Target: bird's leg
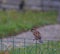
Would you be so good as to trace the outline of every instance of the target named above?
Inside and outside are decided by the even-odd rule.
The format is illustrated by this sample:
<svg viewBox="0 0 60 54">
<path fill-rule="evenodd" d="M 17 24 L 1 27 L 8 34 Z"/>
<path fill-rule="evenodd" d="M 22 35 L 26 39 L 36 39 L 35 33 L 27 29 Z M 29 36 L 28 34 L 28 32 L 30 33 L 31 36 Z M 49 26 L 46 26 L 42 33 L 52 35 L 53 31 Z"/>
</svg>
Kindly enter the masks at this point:
<svg viewBox="0 0 60 54">
<path fill-rule="evenodd" d="M 40 39 L 39 42 L 42 43 L 44 42 Z"/>
</svg>

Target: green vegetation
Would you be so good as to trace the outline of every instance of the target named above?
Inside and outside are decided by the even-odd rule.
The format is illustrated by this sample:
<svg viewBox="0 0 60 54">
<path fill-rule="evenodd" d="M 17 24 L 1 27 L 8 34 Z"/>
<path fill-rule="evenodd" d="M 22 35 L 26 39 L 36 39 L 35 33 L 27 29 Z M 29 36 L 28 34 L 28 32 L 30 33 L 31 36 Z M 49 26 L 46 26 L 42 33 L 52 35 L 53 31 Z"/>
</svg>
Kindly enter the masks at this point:
<svg viewBox="0 0 60 54">
<path fill-rule="evenodd" d="M 60 42 L 59 41 L 57 42 L 49 42 L 42 44 L 38 44 L 26 47 L 26 48 L 15 49 L 14 52 L 14 54 L 25 54 L 23 53 L 28 54 L 41 54 L 39 53 L 44 54 L 60 54 L 60 49 L 59 51 L 60 47 Z M 13 54 L 13 51 L 11 51 L 10 54 Z"/>
<path fill-rule="evenodd" d="M 32 44 L 31 46 L 27 46 L 24 48 L 20 48 L 16 49 L 18 48 L 14 49 L 14 51 L 12 50 L 11 49 L 10 54 L 60 54 L 60 41 L 55 42 L 57 41 L 48 41 L 48 42 L 41 44 Z"/>
<path fill-rule="evenodd" d="M 28 11 L 24 13 L 19 12 L 15 11 L 10 11 L 6 12 L 0 11 L 0 37 L 4 37 L 13 35 L 17 35 L 16 34 L 21 32 L 24 31 L 28 30 L 35 26 L 40 26 L 48 24 L 55 24 L 57 21 L 56 22 L 57 12 L 53 11 L 43 12 L 36 12 Z"/>
</svg>

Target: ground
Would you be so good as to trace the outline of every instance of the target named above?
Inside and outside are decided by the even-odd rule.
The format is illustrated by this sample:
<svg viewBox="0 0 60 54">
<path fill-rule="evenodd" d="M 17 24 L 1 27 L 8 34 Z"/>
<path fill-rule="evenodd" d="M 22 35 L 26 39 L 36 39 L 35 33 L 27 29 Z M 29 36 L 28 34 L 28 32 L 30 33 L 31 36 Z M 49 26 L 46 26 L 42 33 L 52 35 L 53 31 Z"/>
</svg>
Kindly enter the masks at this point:
<svg viewBox="0 0 60 54">
<path fill-rule="evenodd" d="M 54 44 L 54 43 L 46 41 L 47 40 L 54 40 L 52 41 L 59 40 L 60 38 L 59 34 L 60 36 L 60 25 L 56 23 L 58 22 L 56 20 L 57 14 L 58 13 L 54 11 L 42 12 L 32 12 L 30 11 L 23 13 L 18 12 L 14 11 L 10 11 L 4 12 L 0 11 L 0 37 L 3 37 L 2 41 L 0 38 L 0 51 L 1 49 L 1 45 L 3 50 L 4 50 L 10 46 L 11 46 L 9 49 L 13 47 L 14 44 L 14 47 L 20 48 L 21 47 L 28 46 L 26 45 L 32 45 L 34 43 L 35 45 L 36 41 L 33 41 L 34 37 L 30 30 L 31 28 L 35 26 L 40 27 L 36 29 L 40 31 L 38 32 L 41 32 L 42 39 L 45 44 L 45 45 L 43 44 L 42 46 L 43 50 L 41 51 L 45 51 L 44 46 L 46 45 L 46 46 L 50 44 L 47 44 L 47 42 L 51 44 Z M 57 46 L 56 49 L 60 48 L 59 47 L 60 42 L 54 42 L 57 43 L 58 48 Z M 29 30 L 29 31 L 21 33 L 19 32 L 23 31 L 26 30 L 24 31 L 28 30 Z M 40 43 L 39 48 L 41 45 Z M 5 37 L 8 36 L 8 38 Z M 38 40 L 37 42 L 39 43 Z M 29 47 L 30 49 L 31 46 Z M 36 50 L 31 50 L 34 51 Z M 53 46 L 55 47 L 55 45 Z M 33 49 L 35 48 L 33 45 L 34 48 Z M 18 49 L 17 51 L 19 51 Z M 12 35 L 13 34 L 15 35 Z M 58 50 L 57 51 L 58 53 Z"/>
<path fill-rule="evenodd" d="M 58 41 L 60 40 L 60 25 L 58 24 L 54 24 L 56 25 L 50 25 L 38 28 L 36 29 L 39 30 L 40 33 L 41 31 L 42 39 L 45 43 L 45 40 L 49 40 Z M 15 41 L 14 45 L 18 47 L 23 46 L 24 46 L 24 37 L 26 40 L 25 41 L 27 46 L 29 42 L 31 44 L 36 42 L 31 39 L 34 39 L 34 37 L 30 30 L 26 32 L 18 35 L 14 36 L 14 41 Z M 10 38 L 3 38 L 3 44 L 5 44 L 8 48 L 9 45 L 13 45 L 13 37 L 8 37 Z M 0 39 L 0 41 L 1 41 L 1 40 Z M 11 41 L 12 41 L 12 42 L 11 43 Z"/>
</svg>

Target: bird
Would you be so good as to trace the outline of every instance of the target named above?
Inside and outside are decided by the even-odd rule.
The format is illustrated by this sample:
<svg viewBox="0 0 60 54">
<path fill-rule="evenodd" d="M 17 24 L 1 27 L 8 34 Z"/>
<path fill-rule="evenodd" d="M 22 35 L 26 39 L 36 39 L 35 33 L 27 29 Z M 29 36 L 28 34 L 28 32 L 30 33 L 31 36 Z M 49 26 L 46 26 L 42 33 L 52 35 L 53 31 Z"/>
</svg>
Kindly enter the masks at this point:
<svg viewBox="0 0 60 54">
<path fill-rule="evenodd" d="M 39 40 L 40 43 L 42 43 L 44 42 L 40 39 L 42 39 L 41 34 L 40 32 L 35 29 L 37 28 L 32 28 L 31 31 L 35 38 L 32 40 Z"/>
</svg>

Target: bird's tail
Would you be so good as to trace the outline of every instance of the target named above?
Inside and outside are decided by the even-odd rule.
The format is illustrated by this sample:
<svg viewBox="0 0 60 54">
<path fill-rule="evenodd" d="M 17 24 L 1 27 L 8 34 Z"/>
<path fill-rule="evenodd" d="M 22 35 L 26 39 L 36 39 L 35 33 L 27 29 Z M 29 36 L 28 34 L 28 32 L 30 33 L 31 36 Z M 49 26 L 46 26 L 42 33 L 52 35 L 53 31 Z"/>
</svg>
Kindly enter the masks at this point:
<svg viewBox="0 0 60 54">
<path fill-rule="evenodd" d="M 41 43 L 43 43 L 43 41 L 41 40 L 38 41 Z"/>
</svg>

